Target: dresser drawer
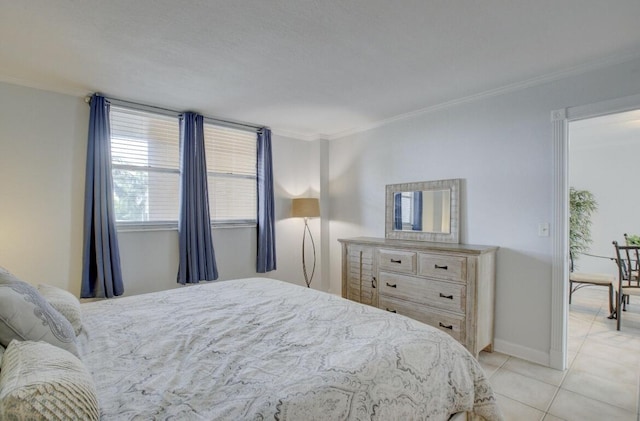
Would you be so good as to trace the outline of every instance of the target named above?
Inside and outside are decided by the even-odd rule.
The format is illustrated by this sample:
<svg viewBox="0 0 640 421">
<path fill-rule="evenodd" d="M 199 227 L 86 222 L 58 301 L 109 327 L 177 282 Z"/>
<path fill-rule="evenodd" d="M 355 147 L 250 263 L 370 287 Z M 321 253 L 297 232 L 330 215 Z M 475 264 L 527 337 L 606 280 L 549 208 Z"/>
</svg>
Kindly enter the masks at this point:
<svg viewBox="0 0 640 421">
<path fill-rule="evenodd" d="M 466 303 L 466 284 L 454 283 L 383 272 L 380 272 L 379 279 L 379 293 L 392 297 L 415 302 L 437 308 L 461 313 L 465 313 Z"/>
<path fill-rule="evenodd" d="M 424 253 L 418 253 L 418 275 L 458 281 L 466 282 L 467 278 L 467 257 L 450 256 Z"/>
<path fill-rule="evenodd" d="M 389 270 L 397 272 L 412 274 L 416 274 L 416 253 L 414 252 L 380 249 L 378 253 L 378 267 L 382 270 Z"/>
<path fill-rule="evenodd" d="M 458 341 L 464 343 L 466 338 L 465 333 L 465 316 L 441 312 L 421 305 L 381 295 L 379 297 L 379 306 L 381 309 L 403 315 L 435 327 L 449 334 Z"/>
</svg>

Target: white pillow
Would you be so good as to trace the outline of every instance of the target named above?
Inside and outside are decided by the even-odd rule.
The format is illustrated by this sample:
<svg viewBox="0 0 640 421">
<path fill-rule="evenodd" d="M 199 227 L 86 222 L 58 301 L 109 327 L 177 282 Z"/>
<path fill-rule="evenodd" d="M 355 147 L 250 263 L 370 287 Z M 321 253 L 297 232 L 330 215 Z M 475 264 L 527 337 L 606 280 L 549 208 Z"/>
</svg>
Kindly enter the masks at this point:
<svg viewBox="0 0 640 421">
<path fill-rule="evenodd" d="M 38 290 L 47 301 L 70 322 L 74 330 L 76 336 L 80 334 L 82 327 L 81 309 L 79 300 L 74 295 L 67 291 L 50 285 L 40 284 L 38 286 Z"/>
<path fill-rule="evenodd" d="M 0 270 L 0 345 L 8 346 L 12 339 L 38 341 L 44 341 L 69 351 L 77 355 L 76 338 L 73 328 L 67 319 L 50 305 L 42 295 L 31 285 L 18 279 L 6 270 Z"/>
<path fill-rule="evenodd" d="M 21 341 L 13 340 L 6 349 L 2 362 L 0 373 L 0 419 L 15 420 L 99 420 L 99 411 L 95 387 L 91 375 L 79 359 L 65 350 L 44 342 Z"/>
</svg>

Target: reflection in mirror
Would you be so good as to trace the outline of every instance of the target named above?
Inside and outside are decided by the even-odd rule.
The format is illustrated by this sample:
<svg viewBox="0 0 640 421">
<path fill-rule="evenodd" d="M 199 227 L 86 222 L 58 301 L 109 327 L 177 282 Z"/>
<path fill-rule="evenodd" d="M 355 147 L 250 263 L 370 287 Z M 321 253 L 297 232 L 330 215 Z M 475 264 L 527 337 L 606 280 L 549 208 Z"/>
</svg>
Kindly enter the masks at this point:
<svg viewBox="0 0 640 421">
<path fill-rule="evenodd" d="M 385 237 L 389 239 L 457 243 L 459 242 L 460 228 L 460 189 L 461 179 L 440 180 L 392 184 L 386 186 L 385 203 Z"/>
<path fill-rule="evenodd" d="M 438 233 L 450 233 L 451 207 L 451 190 L 447 189 L 441 190 L 409 191 L 398 192 L 394 193 L 394 224 L 393 229 L 396 231 L 412 231 Z"/>
</svg>

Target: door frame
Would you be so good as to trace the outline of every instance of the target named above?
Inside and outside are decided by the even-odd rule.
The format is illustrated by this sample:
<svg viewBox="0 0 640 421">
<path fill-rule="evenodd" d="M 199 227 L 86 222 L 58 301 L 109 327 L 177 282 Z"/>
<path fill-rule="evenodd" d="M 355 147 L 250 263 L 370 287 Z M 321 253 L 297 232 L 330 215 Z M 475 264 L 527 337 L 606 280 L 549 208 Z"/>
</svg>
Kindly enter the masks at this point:
<svg viewBox="0 0 640 421">
<path fill-rule="evenodd" d="M 568 222 L 569 218 L 569 200 L 568 171 L 569 135 L 568 130 L 570 122 L 633 110 L 640 109 L 640 94 L 586 105 L 558 109 L 551 112 L 553 148 L 553 200 L 553 224 L 556 228 L 552 236 L 552 285 L 551 308 L 551 332 L 549 358 L 550 367 L 564 371 L 567 367 L 568 294 L 569 256 L 568 242 L 569 234 Z"/>
</svg>

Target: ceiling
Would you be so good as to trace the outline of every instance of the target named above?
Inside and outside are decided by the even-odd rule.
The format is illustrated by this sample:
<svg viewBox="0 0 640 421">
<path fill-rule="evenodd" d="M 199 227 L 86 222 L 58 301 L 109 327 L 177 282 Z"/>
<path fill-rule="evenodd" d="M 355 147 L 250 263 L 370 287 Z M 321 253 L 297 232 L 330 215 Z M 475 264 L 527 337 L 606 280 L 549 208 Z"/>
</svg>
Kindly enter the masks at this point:
<svg viewBox="0 0 640 421">
<path fill-rule="evenodd" d="M 465 0 L 237 0 L 183 0 L 0 0 L 0 80 L 75 95 L 101 92 L 109 96 L 177 110 L 192 110 L 210 116 L 270 126 L 274 132 L 304 139 L 334 138 L 440 105 L 509 87 L 522 86 L 577 71 L 640 56 L 640 1 L 636 0 Z"/>
</svg>

